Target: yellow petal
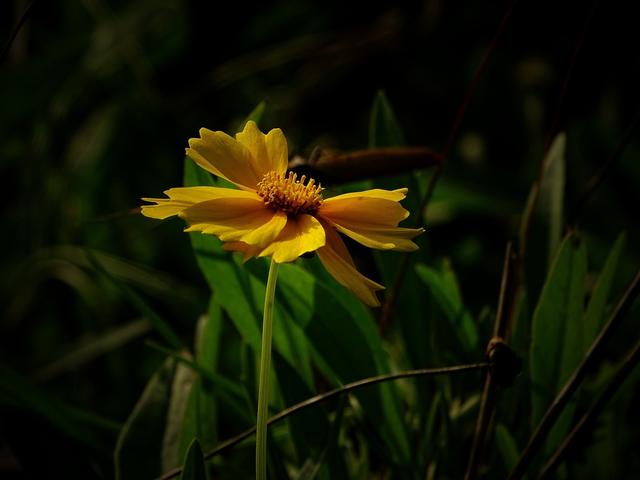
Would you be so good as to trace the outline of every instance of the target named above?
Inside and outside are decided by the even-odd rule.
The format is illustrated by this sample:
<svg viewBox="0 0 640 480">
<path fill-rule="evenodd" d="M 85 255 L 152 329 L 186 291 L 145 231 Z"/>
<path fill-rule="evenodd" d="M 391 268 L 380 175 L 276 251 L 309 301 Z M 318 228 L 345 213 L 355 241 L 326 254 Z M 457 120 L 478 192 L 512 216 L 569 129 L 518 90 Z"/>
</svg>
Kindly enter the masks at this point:
<svg viewBox="0 0 640 480">
<path fill-rule="evenodd" d="M 284 176 L 288 167 L 288 147 L 286 139 L 281 129 L 277 128 L 269 131 L 265 138 L 265 142 L 268 156 L 270 160 L 269 164 L 273 171 L 275 171 Z"/>
<path fill-rule="evenodd" d="M 239 252 L 243 254 L 243 264 L 251 258 L 257 256 L 263 248 L 256 246 L 247 244 L 243 242 L 227 242 L 223 244 L 223 249 L 228 251 Z"/>
<path fill-rule="evenodd" d="M 200 138 L 193 138 L 189 140 L 189 147 L 186 153 L 192 159 L 202 168 L 218 176 L 229 180 L 244 190 L 255 190 L 265 171 L 257 165 L 250 150 L 244 145 L 232 137 L 223 132 L 210 130 L 203 128 L 199 130 Z"/>
<path fill-rule="evenodd" d="M 342 195 L 324 200 L 318 212 L 319 215 L 333 222 L 340 224 L 345 222 L 350 223 L 363 223 L 375 225 L 394 227 L 408 216 L 409 212 L 398 203 L 398 192 L 389 192 L 382 190 L 369 190 L 371 191 Z"/>
<path fill-rule="evenodd" d="M 358 272 L 348 251 L 338 233 L 329 226 L 325 226 L 326 242 L 325 246 L 316 251 L 321 261 L 327 270 L 339 283 L 347 288 L 358 298 L 364 303 L 370 306 L 376 307 L 380 305 L 377 297 L 375 291 L 384 289 L 383 286 L 367 278 Z"/>
<path fill-rule="evenodd" d="M 425 231 L 421 228 L 415 229 L 396 227 L 386 227 L 377 225 L 352 223 L 342 222 L 343 223 L 330 222 L 336 229 L 360 243 L 370 248 L 385 250 L 391 250 L 407 252 L 416 251 L 419 247 L 410 240 Z"/>
<path fill-rule="evenodd" d="M 286 215 L 267 208 L 261 200 L 250 198 L 222 198 L 198 203 L 183 210 L 180 214 L 191 226 L 184 231 L 200 231 L 206 234 L 212 234 L 217 236 L 223 241 L 240 241 L 262 247 L 266 246 L 280 234 L 286 223 Z"/>
<path fill-rule="evenodd" d="M 247 233 L 240 238 L 241 241 L 249 245 L 263 247 L 267 245 L 277 237 L 282 231 L 288 222 L 288 218 L 286 214 L 280 211 L 274 211 L 269 221 L 258 228 Z"/>
<path fill-rule="evenodd" d="M 327 201 L 332 201 L 362 197 L 367 197 L 383 199 L 398 202 L 404 199 L 408 191 L 407 187 L 399 189 L 392 190 L 376 189 L 372 189 L 364 191 L 347 193 L 336 196 L 326 200 Z"/>
<path fill-rule="evenodd" d="M 163 219 L 178 214 L 182 211 L 190 206 L 204 201 L 222 198 L 245 198 L 260 199 L 255 193 L 216 187 L 200 186 L 202 187 L 186 187 L 169 189 L 164 192 L 169 198 L 143 198 L 142 200 L 150 202 L 154 202 L 158 205 L 142 205 L 142 214 L 150 218 Z"/>
<path fill-rule="evenodd" d="M 263 175 L 271 171 L 277 171 L 281 176 L 285 174 L 287 168 L 288 152 L 287 143 L 285 137 L 280 129 L 273 129 L 266 135 L 261 132 L 253 121 L 248 121 L 243 131 L 236 134 L 236 139 L 242 144 L 251 152 L 254 162 L 256 170 Z"/>
<path fill-rule="evenodd" d="M 278 263 L 284 263 L 293 261 L 306 252 L 314 251 L 321 247 L 325 244 L 325 231 L 319 221 L 310 215 L 304 214 L 289 218 L 286 225 L 278 237 L 259 254 L 259 256 L 273 256 L 274 261 Z"/>
</svg>

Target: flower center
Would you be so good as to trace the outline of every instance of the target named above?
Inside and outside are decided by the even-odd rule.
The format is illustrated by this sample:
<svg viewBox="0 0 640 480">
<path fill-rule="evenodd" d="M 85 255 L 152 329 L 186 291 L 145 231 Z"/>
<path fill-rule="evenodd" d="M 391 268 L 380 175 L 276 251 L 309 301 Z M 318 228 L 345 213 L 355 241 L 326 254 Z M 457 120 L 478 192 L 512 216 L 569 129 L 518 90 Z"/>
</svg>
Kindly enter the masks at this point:
<svg viewBox="0 0 640 480">
<path fill-rule="evenodd" d="M 303 213 L 308 214 L 315 214 L 322 202 L 321 185 L 316 186 L 314 178 L 309 180 L 305 186 L 306 176 L 303 174 L 299 181 L 297 179 L 297 174 L 293 172 L 289 172 L 287 176 L 283 177 L 275 171 L 271 171 L 263 176 L 262 180 L 257 184 L 257 193 L 264 201 L 266 205 L 275 210 L 280 210 L 291 216 Z"/>
</svg>

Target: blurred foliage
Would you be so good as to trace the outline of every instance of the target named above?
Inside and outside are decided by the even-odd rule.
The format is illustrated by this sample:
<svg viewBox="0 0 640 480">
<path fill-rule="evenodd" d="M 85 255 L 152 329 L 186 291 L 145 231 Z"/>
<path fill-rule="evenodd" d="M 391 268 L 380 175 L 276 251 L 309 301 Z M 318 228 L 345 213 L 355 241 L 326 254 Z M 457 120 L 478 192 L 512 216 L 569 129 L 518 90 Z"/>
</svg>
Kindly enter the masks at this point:
<svg viewBox="0 0 640 480">
<path fill-rule="evenodd" d="M 247 440 L 203 465 L 202 453 L 254 424 L 261 308 L 267 265 L 258 259 L 243 265 L 213 238 L 183 233 L 180 220 L 153 223 L 136 213 L 141 198 L 180 184 L 207 184 L 215 180 L 183 159 L 186 142 L 201 126 L 234 133 L 249 115 L 264 129 L 282 127 L 293 154 L 308 157 L 316 146 L 346 150 L 407 144 L 442 149 L 469 84 L 510 2 L 370 2 L 366 5 L 285 0 L 276 3 L 96 0 L 36 2 L 0 67 L 0 172 L 4 181 L 0 345 L 0 477 L 5 478 L 151 478 L 185 462 L 184 478 L 235 478 L 253 476 L 253 440 Z M 524 274 L 525 285 L 509 341 L 526 364 L 512 389 L 501 390 L 482 468 L 483 478 L 502 478 L 512 468 L 538 420 L 602 327 L 618 296 L 640 264 L 640 227 L 637 220 L 640 142 L 635 134 L 598 190 L 576 211 L 579 197 L 637 115 L 639 74 L 635 18 L 626 6 L 598 3 L 574 62 L 575 47 L 591 7 L 581 2 L 519 1 L 479 83 L 426 216 L 427 229 L 411 259 L 390 327 L 379 333 L 379 311 L 364 308 L 326 273 L 315 257 L 282 267 L 276 298 L 271 408 L 274 413 L 319 392 L 365 377 L 408 369 L 481 361 L 492 331 L 505 243 L 517 237 L 532 184 L 542 170 L 540 196 L 532 215 Z M 380 384 L 292 416 L 270 429 L 271 478 L 462 478 L 483 388 L 479 372 Z M 639 478 L 638 368 L 558 472 L 558 478 Z M 557 424 L 532 468 L 532 476 L 611 376 L 620 360 L 638 336 L 637 327 L 626 320 L 607 349 L 606 363 L 589 377 Z M 355 188 L 409 188 L 407 224 L 413 223 L 431 171 L 418 171 L 327 189 L 328 194 Z M 361 271 L 391 288 L 402 254 L 370 251 L 348 243 Z M 17 0 L 2 5 L 0 31 L 6 40 L 29 2 Z M 637 302 L 628 319 L 638 317 Z"/>
</svg>

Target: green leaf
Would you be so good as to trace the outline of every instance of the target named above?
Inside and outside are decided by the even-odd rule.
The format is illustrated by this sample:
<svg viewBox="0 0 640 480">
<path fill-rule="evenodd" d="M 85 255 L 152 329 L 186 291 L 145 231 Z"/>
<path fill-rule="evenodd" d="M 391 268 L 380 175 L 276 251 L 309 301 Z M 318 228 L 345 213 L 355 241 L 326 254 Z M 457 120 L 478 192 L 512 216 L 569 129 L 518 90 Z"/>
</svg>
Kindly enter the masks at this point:
<svg viewBox="0 0 640 480">
<path fill-rule="evenodd" d="M 417 448 L 415 450 L 415 460 L 417 468 L 424 468 L 429 458 L 435 457 L 437 450 L 438 443 L 436 438 L 437 426 L 440 421 L 440 405 L 442 401 L 442 395 L 438 389 L 430 396 L 426 415 L 422 415 L 421 427 L 419 431 L 422 432 L 418 440 Z"/>
<path fill-rule="evenodd" d="M 278 281 L 278 287 L 274 308 L 273 343 L 275 348 L 300 374 L 307 384 L 311 387 L 313 380 L 309 343 L 303 330 L 304 323 L 308 321 L 310 314 L 308 307 L 304 302 L 305 295 L 308 299 L 309 290 L 312 286 L 313 279 L 303 270 L 289 264 L 284 264 L 279 268 Z M 263 306 L 268 272 L 268 259 L 256 259 L 238 267 L 249 273 L 249 282 L 252 293 L 252 297 L 256 311 Z"/>
<path fill-rule="evenodd" d="M 586 248 L 577 236 L 569 235 L 563 241 L 543 288 L 532 318 L 532 336 L 530 354 L 530 374 L 532 385 L 532 419 L 534 426 L 538 423 L 553 398 L 564 384 L 582 357 L 583 335 L 582 319 L 587 269 L 587 261 Z M 551 449 L 561 440 L 569 426 L 575 405 L 570 404 L 549 434 L 547 442 L 547 450 Z"/>
<path fill-rule="evenodd" d="M 169 323 L 162 318 L 140 295 L 123 282 L 107 271 L 97 258 L 93 256 L 88 252 L 91 261 L 95 269 L 111 281 L 124 295 L 132 306 L 143 316 L 147 319 L 158 333 L 170 344 L 175 348 L 182 348 L 182 342 L 177 334 L 172 328 Z"/>
<path fill-rule="evenodd" d="M 312 267 L 315 279 L 312 318 L 304 329 L 316 353 L 322 358 L 322 362 L 329 366 L 341 383 L 346 383 L 371 376 L 389 372 L 388 360 L 378 331 L 370 312 L 327 273 L 315 258 L 313 262 L 306 262 L 307 266 Z M 379 452 L 387 455 L 391 452 L 391 460 L 400 464 L 406 464 L 410 457 L 410 445 L 403 417 L 404 409 L 395 384 L 384 383 L 355 394 L 376 431 L 387 446 L 390 452 Z"/>
<path fill-rule="evenodd" d="M 178 363 L 176 367 L 171 385 L 170 397 L 165 424 L 165 429 L 162 446 L 162 470 L 167 471 L 177 467 L 185 452 L 181 450 L 181 438 L 184 428 L 184 424 L 188 408 L 194 383 L 197 378 L 196 372 L 183 363 Z M 184 351 L 181 356 L 189 358 L 189 352 Z"/>
<path fill-rule="evenodd" d="M 184 465 L 180 480 L 209 480 L 209 475 L 200 444 L 197 438 L 194 438 L 187 451 L 184 461 Z"/>
<path fill-rule="evenodd" d="M 535 211 L 541 212 L 548 227 L 549 249 L 548 256 L 550 264 L 556 253 L 558 243 L 562 233 L 563 221 L 563 206 L 565 175 L 565 155 L 566 136 L 563 132 L 556 136 L 543 161 L 540 183 L 534 183 L 529 193 L 523 214 L 522 214 L 519 234 L 521 241 L 528 235 L 526 229 L 530 227 L 530 219 Z"/>
<path fill-rule="evenodd" d="M 459 340 L 460 346 L 467 352 L 473 354 L 478 351 L 479 337 L 476 323 L 463 305 L 461 294 L 455 274 L 448 262 L 444 262 L 441 272 L 422 264 L 418 264 L 415 269 L 419 277 L 429 289 L 434 300 L 451 325 L 454 334 Z"/>
<path fill-rule="evenodd" d="M 411 366 L 418 368 L 427 364 L 428 349 L 424 348 L 424 342 L 428 335 L 428 326 L 422 314 L 426 309 L 424 296 L 418 289 L 402 287 L 408 285 L 415 285 L 417 278 L 413 266 L 420 257 L 418 253 L 409 257 L 409 265 L 405 272 L 403 282 L 396 294 L 393 318 L 403 319 L 398 323 L 402 332 Z M 376 94 L 371 109 L 369 131 L 369 148 L 397 147 L 405 145 L 405 140 L 401 126 L 384 91 L 380 90 Z M 404 173 L 391 178 L 378 178 L 370 188 L 394 189 L 405 187 L 409 188 L 408 196 L 403 202 L 403 206 L 414 215 L 419 215 L 421 193 L 414 174 Z M 393 288 L 398 274 L 398 268 L 404 253 L 386 251 L 382 252 L 375 251 L 373 255 L 384 284 L 389 289 Z M 404 226 L 410 226 L 415 216 L 404 221 Z M 422 391 L 417 393 L 422 398 Z"/>
<path fill-rule="evenodd" d="M 517 463 L 520 455 L 517 446 L 513 437 L 507 428 L 502 423 L 497 423 L 495 430 L 495 439 L 497 447 L 504 464 L 506 472 L 511 472 Z"/>
<path fill-rule="evenodd" d="M 566 142 L 566 136 L 564 132 L 560 132 L 555 138 L 550 148 L 544 161 L 544 169 L 540 191 L 540 199 L 539 203 L 543 216 L 547 218 L 549 239 L 548 248 L 548 253 L 549 263 L 550 265 L 557 251 L 558 246 L 562 238 L 564 198 L 566 162 L 565 156 Z"/>
<path fill-rule="evenodd" d="M 180 447 L 181 457 L 185 453 L 193 437 L 198 437 L 206 450 L 214 447 L 217 441 L 218 409 L 218 400 L 216 396 L 216 387 L 209 382 L 198 377 L 194 381 L 184 419 L 183 429 L 181 435 Z M 221 306 L 212 297 L 208 314 L 200 317 L 197 325 L 195 339 L 195 355 L 197 364 L 212 375 L 216 375 L 220 345 L 222 340 L 221 336 L 224 318 Z"/>
<path fill-rule="evenodd" d="M 374 148 L 400 146 L 405 143 L 403 134 L 392 108 L 384 91 L 379 90 L 376 95 L 373 104 L 370 118 L 369 133 L 369 147 Z"/>
<path fill-rule="evenodd" d="M 246 118 L 243 123 L 240 129 L 241 130 L 243 129 L 245 124 L 249 121 L 253 121 L 258 125 L 263 116 L 266 108 L 266 102 L 263 100 L 256 106 Z"/>
<path fill-rule="evenodd" d="M 189 367 L 200 374 L 201 378 L 216 389 L 216 395 L 234 410 L 240 417 L 245 419 L 250 423 L 254 420 L 253 416 L 249 414 L 247 410 L 241 407 L 243 396 L 243 388 L 235 382 L 221 375 L 209 371 L 189 358 L 186 358 L 175 351 L 148 340 L 147 345 L 163 353 L 176 361 Z"/>
<path fill-rule="evenodd" d="M 252 300 L 252 294 L 247 272 L 241 269 L 232 261 L 230 253 L 223 251 L 220 241 L 212 236 L 195 232 L 190 234 L 190 238 L 197 262 L 210 287 L 226 311 L 242 336 L 254 349 L 259 350 L 260 346 L 260 335 L 259 320 L 262 316 Z M 216 185 L 211 176 L 186 157 L 184 186 L 197 186 Z"/>
<path fill-rule="evenodd" d="M 222 308 L 219 302 L 213 297 L 211 298 L 208 314 L 201 317 L 198 322 L 195 339 L 195 353 L 197 363 L 210 372 L 215 373 L 217 368 L 219 351 L 222 340 L 221 336 L 224 319 Z"/>
<path fill-rule="evenodd" d="M 288 420 L 293 446 L 299 459 L 310 456 L 314 450 L 319 449 L 326 445 L 329 423 L 326 417 L 320 409 L 311 408 L 292 416 Z M 276 375 L 285 405 L 290 406 L 311 397 L 315 394 L 298 374 L 277 352 L 273 357 Z M 308 434 L 314 432 L 312 436 Z"/>
<path fill-rule="evenodd" d="M 626 235 L 623 231 L 618 237 L 607 258 L 604 266 L 593 289 L 584 317 L 583 324 L 583 344 L 582 351 L 586 352 L 604 324 L 606 319 L 605 314 L 606 306 L 621 256 L 623 252 L 626 242 Z"/>
<path fill-rule="evenodd" d="M 137 480 L 141 478 L 153 478 L 161 475 L 161 453 L 167 412 L 171 390 L 171 385 L 176 365 L 175 360 L 168 358 L 160 369 L 152 376 L 121 431 L 116 444 L 114 456 L 115 462 L 115 476 L 117 480 Z"/>
</svg>

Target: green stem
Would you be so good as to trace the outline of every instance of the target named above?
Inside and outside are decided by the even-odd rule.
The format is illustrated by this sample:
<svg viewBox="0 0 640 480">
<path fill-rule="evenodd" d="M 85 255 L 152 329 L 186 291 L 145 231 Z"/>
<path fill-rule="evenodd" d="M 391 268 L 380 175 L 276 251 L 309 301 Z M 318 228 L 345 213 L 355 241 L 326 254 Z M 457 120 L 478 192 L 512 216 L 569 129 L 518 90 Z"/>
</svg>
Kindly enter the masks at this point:
<svg viewBox="0 0 640 480">
<path fill-rule="evenodd" d="M 272 316 L 278 267 L 278 264 L 272 259 L 270 266 L 265 296 L 262 339 L 259 382 L 256 434 L 256 480 L 267 480 L 266 467 L 266 441 L 268 410 L 268 391 L 270 367 L 271 355 L 272 333 Z"/>
</svg>

